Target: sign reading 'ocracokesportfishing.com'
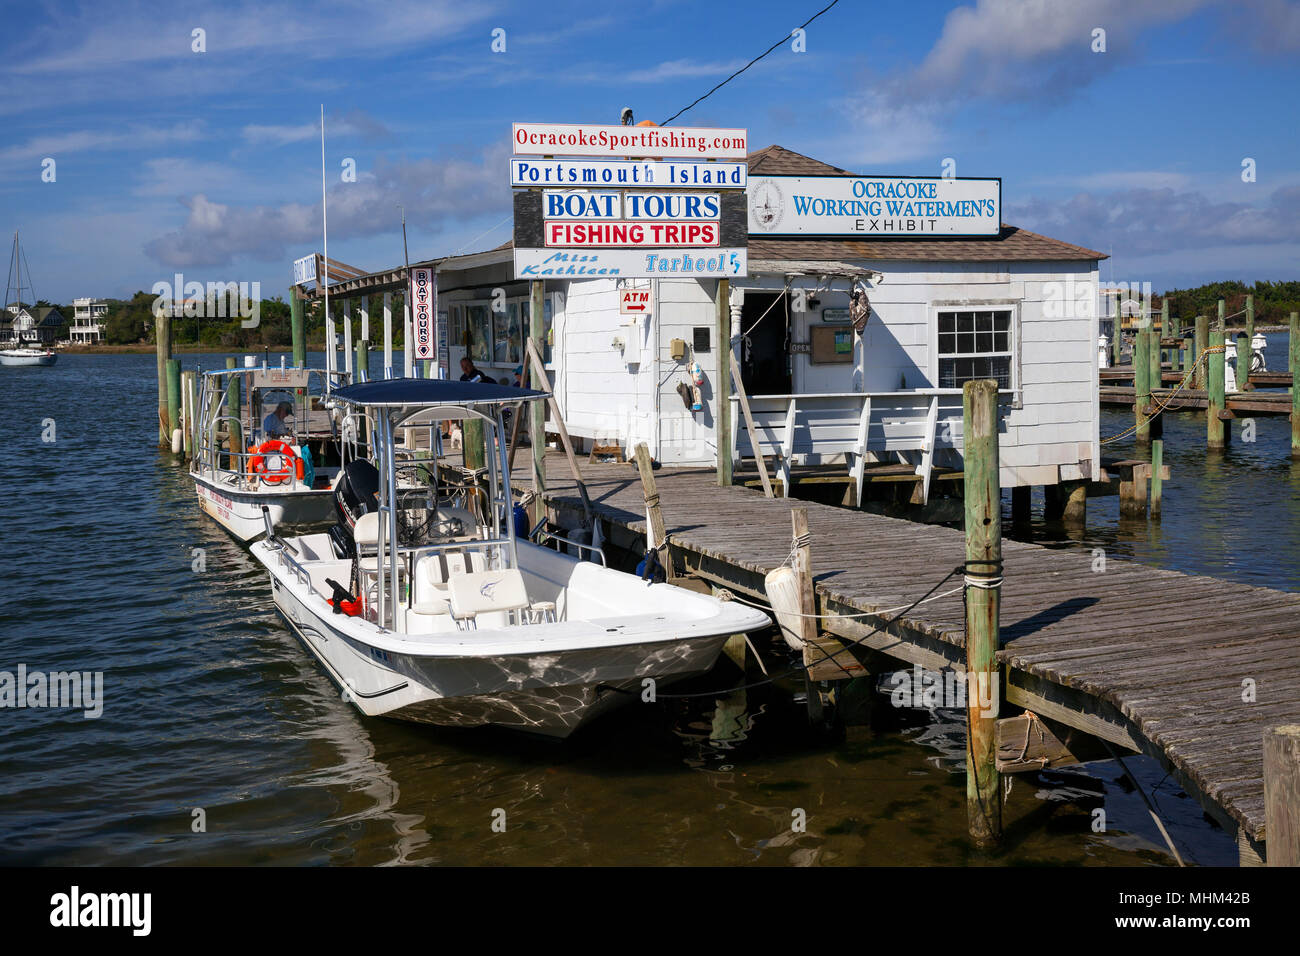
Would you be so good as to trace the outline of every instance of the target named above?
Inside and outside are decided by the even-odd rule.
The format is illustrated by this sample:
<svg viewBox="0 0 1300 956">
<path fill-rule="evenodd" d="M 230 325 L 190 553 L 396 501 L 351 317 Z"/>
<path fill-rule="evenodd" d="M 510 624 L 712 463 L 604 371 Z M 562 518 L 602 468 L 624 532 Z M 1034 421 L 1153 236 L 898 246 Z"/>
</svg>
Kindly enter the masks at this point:
<svg viewBox="0 0 1300 956">
<path fill-rule="evenodd" d="M 750 177 L 748 232 L 776 236 L 850 236 L 867 238 L 943 236 L 948 238 L 998 236 L 1001 225 L 1001 180 L 996 178 L 843 177 L 835 176 L 785 177 Z"/>
</svg>

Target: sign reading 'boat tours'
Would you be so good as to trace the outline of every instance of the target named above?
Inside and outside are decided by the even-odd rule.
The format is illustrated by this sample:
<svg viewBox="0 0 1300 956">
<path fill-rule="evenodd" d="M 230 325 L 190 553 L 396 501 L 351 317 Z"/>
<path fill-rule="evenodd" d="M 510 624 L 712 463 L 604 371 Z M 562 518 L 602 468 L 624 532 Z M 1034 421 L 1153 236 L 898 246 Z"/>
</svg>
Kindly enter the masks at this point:
<svg viewBox="0 0 1300 956">
<path fill-rule="evenodd" d="M 427 267 L 411 268 L 409 296 L 412 306 L 414 353 L 416 360 L 432 360 L 435 356 L 435 334 L 436 292 L 433 268 Z"/>
<path fill-rule="evenodd" d="M 625 157 L 719 159 L 744 160 L 747 154 L 747 130 L 741 129 L 689 128 L 643 126 L 515 123 L 513 127 L 513 151 L 515 155 L 563 155 Z"/>
<path fill-rule="evenodd" d="M 996 178 L 949 178 L 817 176 L 803 177 L 772 176 L 750 179 L 748 228 L 751 233 L 776 236 L 943 237 L 971 237 L 998 236 L 1001 224 L 1001 180 Z"/>
</svg>

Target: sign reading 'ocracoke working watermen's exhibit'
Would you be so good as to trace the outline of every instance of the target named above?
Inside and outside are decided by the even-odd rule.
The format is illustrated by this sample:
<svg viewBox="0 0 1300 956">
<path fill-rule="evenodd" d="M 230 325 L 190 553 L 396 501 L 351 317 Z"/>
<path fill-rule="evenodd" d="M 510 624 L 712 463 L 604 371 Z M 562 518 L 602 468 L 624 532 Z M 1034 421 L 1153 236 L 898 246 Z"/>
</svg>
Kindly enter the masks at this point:
<svg viewBox="0 0 1300 956">
<path fill-rule="evenodd" d="M 947 238 L 998 236 L 1001 225 L 1001 180 L 997 178 L 959 178 L 810 176 L 806 177 L 769 176 L 749 179 L 749 232 L 775 236 L 863 237 L 868 238 L 941 236 Z"/>
<path fill-rule="evenodd" d="M 746 130 L 662 129 L 651 127 L 546 127 L 515 124 L 513 151 L 593 154 L 606 152 L 629 160 L 512 159 L 510 168 L 514 197 L 514 275 L 521 279 L 572 277 L 744 277 L 747 273 L 747 211 L 744 188 L 747 177 L 743 163 L 663 161 L 663 156 L 697 155 L 705 159 L 744 155 Z"/>
</svg>

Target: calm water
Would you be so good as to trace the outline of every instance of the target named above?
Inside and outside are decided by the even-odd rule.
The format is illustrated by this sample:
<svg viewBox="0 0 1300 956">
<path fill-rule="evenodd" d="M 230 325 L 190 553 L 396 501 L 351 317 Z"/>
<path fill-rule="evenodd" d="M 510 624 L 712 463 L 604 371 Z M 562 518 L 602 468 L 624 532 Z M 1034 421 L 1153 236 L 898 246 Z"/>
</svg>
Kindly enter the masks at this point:
<svg viewBox="0 0 1300 956">
<path fill-rule="evenodd" d="M 809 735 L 788 694 L 775 690 L 715 711 L 712 704 L 632 707 L 561 745 L 496 731 L 440 731 L 359 717 L 277 620 L 260 567 L 196 508 L 191 483 L 170 457 L 154 451 L 155 389 L 153 356 L 63 356 L 54 369 L 0 369 L 0 417 L 7 429 L 7 453 L 0 458 L 5 586 L 0 596 L 0 669 L 103 671 L 105 704 L 99 720 L 59 709 L 0 709 L 0 863 L 127 864 L 519 863 L 524 864 L 885 864 L 1038 863 L 1168 865 L 1171 861 L 1141 802 L 1113 764 L 1016 780 L 1007 806 L 1008 848 L 997 855 L 976 855 L 966 846 L 961 724 L 953 714 L 885 710 L 875 732 L 830 745 Z M 1286 422 L 1259 421 L 1258 442 L 1209 461 L 1193 437 L 1201 420 L 1188 417 L 1166 429 L 1173 472 L 1161 526 L 1117 522 L 1115 500 L 1091 501 L 1089 541 L 1143 561 L 1283 588 L 1300 587 L 1300 473 L 1286 461 Z M 1186 858 L 1206 865 L 1235 863 L 1235 846 L 1152 763 L 1132 759 Z M 1109 832 L 1091 833 L 1092 810 L 1105 806 Z M 806 811 L 807 833 L 791 833 L 793 810 Z M 722 685 L 732 674 L 702 677 L 698 690 Z M 492 832 L 493 812 L 506 811 L 506 833 Z M 1107 415 L 1103 433 L 1120 430 L 1124 417 Z M 206 815 L 206 832 L 192 832 L 196 808 Z M 53 419 L 56 441 L 41 441 L 46 419 Z M 204 550 L 205 571 L 192 570 L 196 547 Z M 184 358 L 217 368 L 222 356 Z"/>
</svg>

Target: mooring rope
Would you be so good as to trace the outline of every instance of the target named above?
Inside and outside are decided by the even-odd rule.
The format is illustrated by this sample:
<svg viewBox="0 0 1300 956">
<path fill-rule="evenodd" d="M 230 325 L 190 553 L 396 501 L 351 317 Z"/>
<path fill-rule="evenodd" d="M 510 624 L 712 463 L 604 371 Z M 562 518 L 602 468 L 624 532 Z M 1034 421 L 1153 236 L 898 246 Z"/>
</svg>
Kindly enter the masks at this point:
<svg viewBox="0 0 1300 956">
<path fill-rule="evenodd" d="M 1161 414 L 1172 407 L 1177 408 L 1183 406 L 1174 406 L 1170 404 L 1178 393 L 1185 388 L 1198 367 L 1210 352 L 1226 352 L 1226 345 L 1205 347 L 1195 361 L 1191 364 L 1183 378 L 1170 392 L 1163 401 L 1153 393 L 1150 397 L 1157 408 L 1156 412 L 1148 418 L 1141 425 L 1135 424 L 1121 433 L 1100 440 L 1099 444 L 1107 444 L 1128 437 L 1153 421 Z M 1135 393 L 1135 402 L 1137 397 Z"/>
</svg>

